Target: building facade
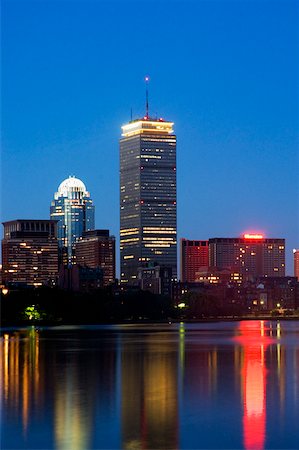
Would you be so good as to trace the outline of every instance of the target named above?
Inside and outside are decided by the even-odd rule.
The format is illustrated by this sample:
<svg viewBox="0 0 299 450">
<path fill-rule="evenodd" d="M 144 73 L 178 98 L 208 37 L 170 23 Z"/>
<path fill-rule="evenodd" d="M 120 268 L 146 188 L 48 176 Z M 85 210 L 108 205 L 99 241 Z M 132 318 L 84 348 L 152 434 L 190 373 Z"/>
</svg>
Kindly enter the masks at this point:
<svg viewBox="0 0 299 450">
<path fill-rule="evenodd" d="M 56 235 L 57 229 L 56 221 L 48 220 L 16 220 L 14 221 L 4 222 L 4 237 L 2 241 L 2 257 L 3 283 L 7 286 L 11 284 L 32 286 L 36 287 L 41 286 L 51 286 L 56 285 L 58 273 L 58 244 Z"/>
<path fill-rule="evenodd" d="M 285 239 L 280 239 L 266 238 L 261 235 L 253 235 L 247 234 L 239 238 L 217 238 L 209 239 L 209 266 L 221 269 L 227 268 L 236 273 L 241 274 L 244 280 L 253 279 L 259 277 L 278 277 L 285 276 Z"/>
<path fill-rule="evenodd" d="M 71 176 L 59 185 L 58 190 L 54 195 L 54 199 L 51 204 L 50 211 L 50 218 L 57 221 L 57 233 L 60 256 L 60 263 L 64 265 L 70 266 L 75 263 L 75 254 L 74 250 L 76 241 L 86 231 L 94 229 L 94 218 L 95 208 L 89 193 L 82 181 L 73 176 Z"/>
<path fill-rule="evenodd" d="M 80 292 L 91 293 L 96 290 L 103 287 L 103 270 L 98 267 L 96 268 L 84 267 L 77 264 L 73 264 L 72 266 L 60 266 L 59 273 L 59 287 L 62 289 L 76 292 Z"/>
<path fill-rule="evenodd" d="M 144 118 L 132 121 L 122 127 L 122 137 L 120 141 L 120 252 L 121 282 L 130 285 L 138 284 L 138 268 L 144 263 L 154 263 L 171 268 L 173 279 L 177 278 L 177 217 L 176 194 L 176 137 L 173 133 L 173 123 L 168 121 L 151 119 L 147 114 Z"/>
<path fill-rule="evenodd" d="M 180 252 L 181 258 L 180 262 L 181 264 L 180 279 L 182 282 L 193 283 L 197 281 L 197 273 L 200 269 L 200 268 L 209 266 L 209 249 L 207 240 L 188 240 L 184 238 L 180 240 Z"/>
<path fill-rule="evenodd" d="M 106 286 L 115 282 L 115 237 L 109 235 L 109 230 L 94 230 L 92 231 L 83 232 L 83 236 L 76 242 L 76 264 L 81 266 L 95 269 L 99 268 L 103 269 L 103 285 Z"/>
<path fill-rule="evenodd" d="M 266 277 L 258 279 L 256 285 L 256 292 L 260 291 L 260 296 L 261 301 L 257 303 L 262 303 L 263 308 L 270 310 L 276 309 L 294 309 L 298 307 L 299 303 L 299 284 L 295 277 Z M 252 305 L 256 305 L 255 301 Z"/>
<path fill-rule="evenodd" d="M 172 297 L 172 277 L 171 268 L 167 267 L 153 266 L 149 265 L 146 267 L 140 267 L 138 270 L 138 278 L 140 289 L 149 291 L 154 294 L 165 295 L 163 296 Z"/>
<path fill-rule="evenodd" d="M 298 277 L 297 278 L 299 282 L 299 249 L 295 249 L 293 250 L 294 260 L 294 277 Z"/>
</svg>

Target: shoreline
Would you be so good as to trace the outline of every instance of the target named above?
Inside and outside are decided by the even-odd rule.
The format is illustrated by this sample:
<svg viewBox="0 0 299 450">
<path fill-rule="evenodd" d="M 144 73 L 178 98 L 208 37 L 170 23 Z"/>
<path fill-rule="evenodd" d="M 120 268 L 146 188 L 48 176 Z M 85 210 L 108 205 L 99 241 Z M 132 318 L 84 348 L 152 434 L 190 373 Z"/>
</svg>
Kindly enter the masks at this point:
<svg viewBox="0 0 299 450">
<path fill-rule="evenodd" d="M 148 319 L 132 320 L 129 319 L 120 321 L 113 321 L 97 322 L 93 321 L 89 322 L 79 322 L 45 321 L 39 320 L 28 322 L 29 321 L 24 321 L 1 323 L 0 331 L 9 328 L 37 327 L 80 326 L 85 327 L 92 326 L 115 325 L 137 325 L 146 324 L 150 325 L 184 323 L 194 323 L 192 324 L 201 323 L 228 322 L 251 321 L 260 320 L 267 321 L 299 321 L 299 316 L 278 316 L 261 315 L 257 316 L 242 316 L 210 317 L 195 319 L 173 319 L 169 318 L 169 320 L 152 320 Z"/>
</svg>

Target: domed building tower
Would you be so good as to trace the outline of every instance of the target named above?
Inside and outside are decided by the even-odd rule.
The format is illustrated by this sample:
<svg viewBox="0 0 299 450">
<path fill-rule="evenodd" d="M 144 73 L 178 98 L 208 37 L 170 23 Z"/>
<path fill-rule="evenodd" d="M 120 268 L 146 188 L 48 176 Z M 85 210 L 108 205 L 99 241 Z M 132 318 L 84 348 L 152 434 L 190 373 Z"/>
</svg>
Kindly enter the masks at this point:
<svg viewBox="0 0 299 450">
<path fill-rule="evenodd" d="M 75 243 L 78 238 L 82 236 L 83 232 L 94 229 L 94 216 L 95 208 L 89 193 L 81 180 L 73 176 L 70 176 L 59 185 L 58 190 L 54 195 L 54 199 L 51 203 L 50 214 L 52 220 L 57 220 L 57 234 L 60 253 L 60 262 L 64 265 L 71 266 L 74 262 L 75 257 L 74 252 Z"/>
</svg>

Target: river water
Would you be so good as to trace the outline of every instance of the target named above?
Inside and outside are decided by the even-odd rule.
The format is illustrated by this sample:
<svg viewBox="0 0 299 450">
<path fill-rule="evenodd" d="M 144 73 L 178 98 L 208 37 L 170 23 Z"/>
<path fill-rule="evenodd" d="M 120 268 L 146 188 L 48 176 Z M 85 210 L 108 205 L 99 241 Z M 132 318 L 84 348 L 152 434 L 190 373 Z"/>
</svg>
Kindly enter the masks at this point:
<svg viewBox="0 0 299 450">
<path fill-rule="evenodd" d="M 2 330 L 1 347 L 1 449 L 50 449 L 73 450 L 106 449 L 299 449 L 299 321 L 251 321 L 186 324 L 162 324 L 45 327 Z"/>
</svg>

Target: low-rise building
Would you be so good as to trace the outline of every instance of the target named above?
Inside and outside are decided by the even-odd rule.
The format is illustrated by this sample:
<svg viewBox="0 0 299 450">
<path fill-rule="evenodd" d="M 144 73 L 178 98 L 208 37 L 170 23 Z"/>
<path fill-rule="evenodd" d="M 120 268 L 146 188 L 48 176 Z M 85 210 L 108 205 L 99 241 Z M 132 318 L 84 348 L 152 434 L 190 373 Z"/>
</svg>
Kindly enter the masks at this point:
<svg viewBox="0 0 299 450">
<path fill-rule="evenodd" d="M 81 238 L 76 243 L 75 250 L 76 260 L 76 264 L 82 267 L 86 267 L 94 269 L 100 268 L 103 272 L 103 285 L 106 286 L 115 283 L 115 237 L 109 235 L 109 230 L 93 230 L 84 232 Z"/>
<path fill-rule="evenodd" d="M 165 267 L 157 265 L 149 265 L 147 266 L 138 268 L 138 277 L 139 285 L 142 290 L 147 290 L 155 294 L 159 294 L 164 295 L 170 297 L 172 296 L 172 271 L 171 267 Z"/>
<path fill-rule="evenodd" d="M 181 266 L 181 270 L 180 281 L 190 283 L 196 282 L 196 274 L 201 267 L 209 265 L 209 249 L 207 240 L 189 240 L 183 238 L 180 242 L 180 248 L 181 258 L 180 262 Z"/>
<path fill-rule="evenodd" d="M 70 267 L 64 266 L 60 266 L 59 275 L 59 286 L 61 289 L 68 290 L 76 292 L 83 292 L 90 293 L 98 289 L 103 287 L 103 270 L 100 268 L 96 268 L 82 267 L 76 264 Z"/>
<path fill-rule="evenodd" d="M 50 220 L 17 220 L 4 222 L 4 237 L 2 241 L 2 271 L 3 283 L 7 286 L 11 284 L 36 287 L 41 286 L 51 286 L 56 285 L 58 273 L 58 249 L 56 221 Z"/>
</svg>

